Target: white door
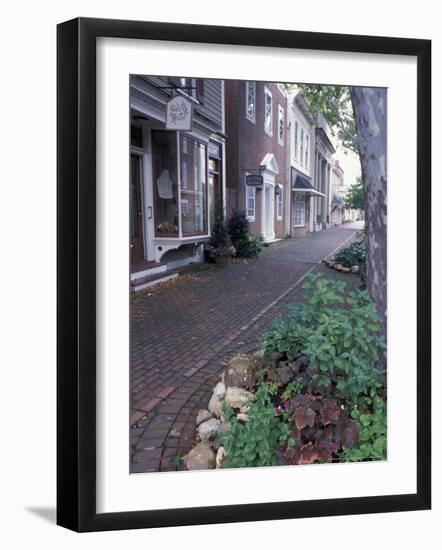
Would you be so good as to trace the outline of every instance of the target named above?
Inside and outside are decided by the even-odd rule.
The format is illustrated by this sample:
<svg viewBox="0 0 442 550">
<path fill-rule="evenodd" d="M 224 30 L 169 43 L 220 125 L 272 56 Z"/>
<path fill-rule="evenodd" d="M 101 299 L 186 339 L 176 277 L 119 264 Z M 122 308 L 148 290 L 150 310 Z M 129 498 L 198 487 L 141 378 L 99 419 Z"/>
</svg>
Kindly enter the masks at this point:
<svg viewBox="0 0 442 550">
<path fill-rule="evenodd" d="M 269 184 L 265 184 L 264 189 L 264 240 L 268 241 L 274 239 L 275 235 L 274 230 L 274 187 Z"/>
</svg>

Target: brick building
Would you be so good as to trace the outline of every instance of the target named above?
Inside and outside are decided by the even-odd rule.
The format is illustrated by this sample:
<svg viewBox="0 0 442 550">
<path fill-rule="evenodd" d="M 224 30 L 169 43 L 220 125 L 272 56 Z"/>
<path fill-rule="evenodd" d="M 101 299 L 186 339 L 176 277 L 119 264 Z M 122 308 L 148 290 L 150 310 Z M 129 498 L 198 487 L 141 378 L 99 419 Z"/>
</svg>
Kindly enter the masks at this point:
<svg viewBox="0 0 442 550">
<path fill-rule="evenodd" d="M 235 209 L 246 210 L 250 225 L 251 233 L 265 242 L 271 242 L 285 237 L 289 230 L 289 210 L 288 203 L 290 196 L 287 168 L 287 97 L 282 84 L 260 82 L 225 80 L 226 160 L 226 206 L 228 215 Z M 246 185 L 246 176 L 253 174 L 262 175 L 261 185 Z"/>
</svg>

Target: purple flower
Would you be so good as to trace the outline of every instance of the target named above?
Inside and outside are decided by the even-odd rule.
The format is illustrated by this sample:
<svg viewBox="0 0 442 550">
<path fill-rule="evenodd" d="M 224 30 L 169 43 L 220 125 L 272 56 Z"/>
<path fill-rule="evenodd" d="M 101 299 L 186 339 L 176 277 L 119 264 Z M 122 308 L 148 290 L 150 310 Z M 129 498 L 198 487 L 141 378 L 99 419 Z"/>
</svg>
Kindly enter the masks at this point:
<svg viewBox="0 0 442 550">
<path fill-rule="evenodd" d="M 275 408 L 275 412 L 278 414 L 280 414 L 282 411 L 282 409 L 280 405 L 279 405 Z"/>
<path fill-rule="evenodd" d="M 290 405 L 286 402 L 285 404 L 284 402 L 284 409 L 287 410 L 288 410 L 289 406 Z"/>
</svg>

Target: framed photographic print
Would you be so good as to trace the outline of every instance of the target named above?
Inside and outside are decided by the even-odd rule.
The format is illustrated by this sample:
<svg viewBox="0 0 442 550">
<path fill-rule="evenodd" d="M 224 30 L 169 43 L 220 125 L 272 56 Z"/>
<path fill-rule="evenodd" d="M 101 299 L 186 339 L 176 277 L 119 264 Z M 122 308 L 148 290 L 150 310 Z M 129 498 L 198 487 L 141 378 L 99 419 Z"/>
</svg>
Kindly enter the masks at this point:
<svg viewBox="0 0 442 550">
<path fill-rule="evenodd" d="M 58 25 L 58 524 L 77 531 L 91 531 L 429 509 L 431 500 L 430 349 L 430 101 L 431 42 L 426 40 L 81 18 Z"/>
</svg>

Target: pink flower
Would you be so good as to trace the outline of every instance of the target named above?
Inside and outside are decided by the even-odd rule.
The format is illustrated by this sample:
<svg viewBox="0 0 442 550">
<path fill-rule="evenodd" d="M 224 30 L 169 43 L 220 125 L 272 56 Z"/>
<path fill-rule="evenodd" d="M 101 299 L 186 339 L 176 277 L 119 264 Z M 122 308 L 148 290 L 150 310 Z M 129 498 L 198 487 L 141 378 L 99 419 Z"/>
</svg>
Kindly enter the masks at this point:
<svg viewBox="0 0 442 550">
<path fill-rule="evenodd" d="M 284 402 L 284 409 L 287 410 L 288 410 L 289 406 L 290 405 L 286 402 L 285 404 Z"/>
<path fill-rule="evenodd" d="M 280 405 L 279 405 L 275 408 L 275 412 L 278 414 L 282 412 L 282 409 Z"/>
</svg>

